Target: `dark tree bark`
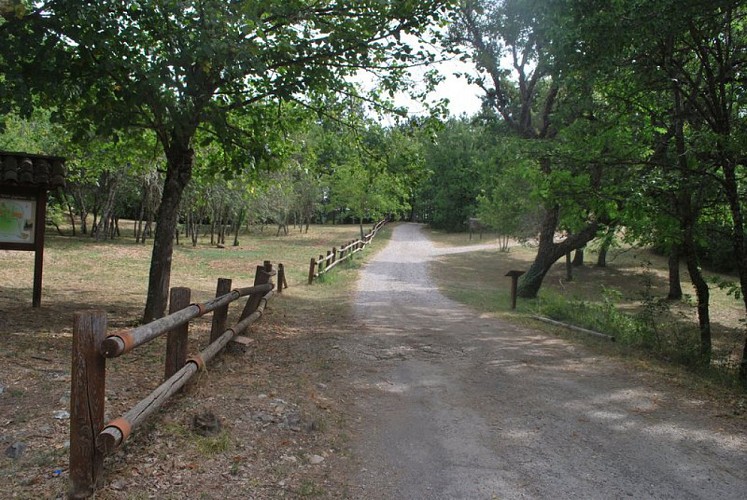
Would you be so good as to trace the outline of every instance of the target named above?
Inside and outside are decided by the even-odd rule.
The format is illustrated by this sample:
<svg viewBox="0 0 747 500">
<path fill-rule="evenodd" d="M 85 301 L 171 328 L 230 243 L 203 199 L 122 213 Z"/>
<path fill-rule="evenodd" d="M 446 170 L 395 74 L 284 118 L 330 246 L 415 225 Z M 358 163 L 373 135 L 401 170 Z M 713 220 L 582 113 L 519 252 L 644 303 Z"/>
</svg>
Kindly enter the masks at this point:
<svg viewBox="0 0 747 500">
<path fill-rule="evenodd" d="M 174 239 L 177 224 L 179 204 L 184 190 L 191 178 L 194 155 L 192 148 L 188 145 L 189 141 L 175 141 L 166 149 L 167 169 L 162 198 L 158 213 L 149 277 L 148 294 L 143 319 L 146 323 L 163 316 L 166 310 L 167 300 L 169 291 Z"/>
<path fill-rule="evenodd" d="M 603 268 L 607 267 L 607 257 L 609 250 L 612 245 L 614 238 L 614 228 L 610 228 L 604 236 L 600 247 L 597 259 L 596 266 Z"/>
<path fill-rule="evenodd" d="M 691 281 L 696 291 L 698 317 L 700 336 L 700 353 L 704 362 L 710 363 L 712 345 L 709 306 L 709 288 L 701 272 L 696 249 L 695 234 L 698 215 L 698 206 L 693 206 L 692 194 L 689 189 L 683 188 L 679 194 L 678 206 L 683 236 L 682 249 L 686 262 Z M 674 84 L 673 91 L 673 121 L 675 148 L 677 155 L 677 165 L 685 181 L 691 181 L 691 174 L 688 162 L 688 158 L 684 132 L 685 112 L 681 90 Z M 701 181 L 700 187 L 704 186 Z"/>
<path fill-rule="evenodd" d="M 567 253 L 584 246 L 596 236 L 598 224 L 594 221 L 577 233 L 570 235 L 563 241 L 555 243 L 554 238 L 559 216 L 559 206 L 547 210 L 543 219 L 540 235 L 537 256 L 528 270 L 520 279 L 517 291 L 518 296 L 524 298 L 535 298 L 541 286 L 545 276 L 555 262 Z"/>
<path fill-rule="evenodd" d="M 698 318 L 700 337 L 700 353 L 704 362 L 710 362 L 712 346 L 710 317 L 709 310 L 709 287 L 701 272 L 696 252 L 695 242 L 693 234 L 694 226 L 694 221 L 687 221 L 686 225 L 683 245 L 683 249 L 688 271 L 690 275 L 692 283 L 696 290 Z"/>
<path fill-rule="evenodd" d="M 573 267 L 582 267 L 584 264 L 585 251 L 584 247 L 583 247 L 576 250 L 574 256 L 572 263 Z"/>
</svg>

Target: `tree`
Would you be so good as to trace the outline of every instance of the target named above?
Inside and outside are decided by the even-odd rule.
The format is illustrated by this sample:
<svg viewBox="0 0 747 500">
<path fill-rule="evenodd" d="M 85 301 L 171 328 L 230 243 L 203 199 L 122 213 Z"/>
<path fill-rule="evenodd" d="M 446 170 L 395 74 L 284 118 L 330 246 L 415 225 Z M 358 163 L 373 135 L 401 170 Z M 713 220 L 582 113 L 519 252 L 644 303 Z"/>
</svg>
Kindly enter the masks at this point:
<svg viewBox="0 0 747 500">
<path fill-rule="evenodd" d="M 312 94 L 350 89 L 345 77 L 364 67 L 399 74 L 403 67 L 420 57 L 398 40 L 403 32 L 418 34 L 443 13 L 447 0 L 404 1 L 357 0 L 353 2 L 290 0 L 261 2 L 212 0 L 123 2 L 118 1 L 76 2 L 53 0 L 21 16 L 7 15 L 0 31 L 4 43 L 0 51 L 5 70 L 0 83 L 0 96 L 12 96 L 27 110 L 31 94 L 41 94 L 59 106 L 60 112 L 75 112 L 76 123 L 111 132 L 135 126 L 153 131 L 163 149 L 167 166 L 154 243 L 144 321 L 161 316 L 165 312 L 179 203 L 194 166 L 194 140 L 199 128 L 228 146 L 248 151 L 243 163 L 253 165 L 269 154 L 263 135 L 272 124 L 268 115 L 276 102 L 293 100 L 307 106 Z M 233 117 L 237 114 L 256 116 L 252 130 L 236 128 Z"/>
<path fill-rule="evenodd" d="M 436 228 L 451 231 L 464 231 L 468 218 L 474 217 L 477 209 L 477 198 L 485 182 L 487 168 L 494 163 L 492 157 L 494 145 L 491 132 L 482 124 L 463 117 L 459 119 L 450 119 L 438 130 L 431 133 L 426 128 L 421 135 L 421 140 L 424 144 L 424 165 L 428 174 L 427 182 L 421 182 L 421 189 L 415 197 L 417 204 L 416 209 L 422 219 Z"/>
<path fill-rule="evenodd" d="M 563 94 L 563 79 L 554 66 L 553 49 L 557 5 L 539 0 L 505 0 L 494 2 L 479 0 L 469 0 L 462 3 L 450 32 L 450 40 L 453 50 L 474 61 L 480 76 L 470 79 L 484 90 L 485 105 L 494 110 L 514 134 L 533 143 L 528 147 L 549 187 L 569 178 L 560 162 L 553 162 L 552 142 L 565 124 L 573 122 L 581 113 L 567 106 L 565 114 L 559 113 L 562 100 L 573 96 Z M 564 215 L 567 222 L 570 217 L 557 193 L 547 189 L 543 198 L 544 214 L 539 230 L 539 246 L 535 260 L 519 282 L 518 295 L 527 298 L 535 297 L 547 272 L 558 259 L 573 250 L 582 247 L 596 236 L 601 215 L 588 210 L 574 211 L 572 215 L 578 219 L 563 241 L 555 242 L 555 236 Z M 503 60 L 510 61 L 511 70 L 504 69 Z"/>
<path fill-rule="evenodd" d="M 508 251 L 509 238 L 513 237 L 523 241 L 536 235 L 535 230 L 538 221 L 541 217 L 532 184 L 533 176 L 533 169 L 531 165 L 522 164 L 521 160 L 514 160 L 495 173 L 486 184 L 482 194 L 478 196 L 477 214 L 481 222 L 488 227 L 495 229 L 501 237 L 501 251 Z M 500 157 L 496 161 L 501 162 Z"/>
<path fill-rule="evenodd" d="M 657 93 L 668 97 L 668 104 L 661 109 L 659 124 L 664 134 L 659 143 L 669 150 L 669 174 L 675 173 L 678 190 L 674 191 L 683 252 L 697 293 L 702 352 L 707 359 L 710 352 L 710 339 L 708 313 L 708 285 L 701 276 L 697 244 L 698 227 L 707 216 L 711 222 L 716 214 L 728 214 L 722 226 L 728 226 L 744 304 L 747 318 L 747 239 L 744 226 L 745 198 L 744 194 L 745 158 L 743 153 L 746 124 L 744 111 L 747 100 L 744 89 L 747 61 L 744 55 L 747 50 L 747 7 L 737 0 L 719 0 L 706 4 L 693 0 L 684 1 L 659 0 L 642 4 L 616 3 L 602 14 L 588 15 L 588 1 L 570 1 L 567 10 L 576 27 L 567 34 L 578 58 L 586 59 L 585 66 L 598 74 L 600 68 L 630 68 L 626 85 L 634 87 L 626 95 Z M 747 339 L 746 335 L 740 375 L 747 381 Z"/>
</svg>

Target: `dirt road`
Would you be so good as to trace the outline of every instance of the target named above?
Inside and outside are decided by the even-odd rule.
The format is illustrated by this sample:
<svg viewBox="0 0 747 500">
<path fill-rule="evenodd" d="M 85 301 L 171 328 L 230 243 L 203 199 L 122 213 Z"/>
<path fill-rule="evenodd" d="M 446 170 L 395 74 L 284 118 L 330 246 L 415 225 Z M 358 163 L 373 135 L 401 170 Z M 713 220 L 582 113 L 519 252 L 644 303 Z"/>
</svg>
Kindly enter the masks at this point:
<svg viewBox="0 0 747 500">
<path fill-rule="evenodd" d="M 340 346 L 351 359 L 357 418 L 354 448 L 360 470 L 350 491 L 354 498 L 377 499 L 603 498 L 742 499 L 747 491 L 747 435 L 743 420 L 720 414 L 704 402 L 688 399 L 683 392 L 649 374 L 634 373 L 621 362 L 596 355 L 563 340 L 480 316 L 441 295 L 427 275 L 428 262 L 438 254 L 416 224 L 398 225 L 388 246 L 364 268 L 357 292 L 355 313 L 360 329 Z"/>
</svg>

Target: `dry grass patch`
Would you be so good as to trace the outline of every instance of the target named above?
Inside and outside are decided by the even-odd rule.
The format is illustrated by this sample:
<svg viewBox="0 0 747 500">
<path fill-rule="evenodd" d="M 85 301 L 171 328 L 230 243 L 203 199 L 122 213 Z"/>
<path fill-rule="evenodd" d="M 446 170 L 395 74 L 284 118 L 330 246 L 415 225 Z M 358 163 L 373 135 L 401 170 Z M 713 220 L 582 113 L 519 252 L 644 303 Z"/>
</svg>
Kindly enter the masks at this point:
<svg viewBox="0 0 747 500">
<path fill-rule="evenodd" d="M 668 290 L 666 259 L 645 249 L 623 248 L 610 251 L 607 268 L 595 267 L 597 254 L 587 250 L 585 266 L 574 268 L 573 281 L 567 280 L 564 260 L 558 261 L 546 276 L 539 300 L 519 300 L 518 312 L 525 314 L 542 314 L 544 306 L 557 300 L 579 305 L 588 304 L 600 305 L 613 304 L 616 309 L 634 316 L 641 313 L 646 306 L 645 294 L 653 299 L 666 297 Z M 455 299 L 469 304 L 482 312 L 516 318 L 510 311 L 510 279 L 504 276 L 510 270 L 526 270 L 536 256 L 536 249 L 515 244 L 508 253 L 495 250 L 469 252 L 443 256 L 433 267 L 433 271 L 445 293 Z M 740 302 L 716 287 L 712 287 L 711 312 L 715 363 L 735 366 L 740 359 L 744 341 L 743 309 Z M 669 326 L 668 341 L 685 343 L 698 336 L 694 291 L 689 282 L 686 270 L 683 265 L 682 274 L 685 300 L 663 304 L 671 313 Z M 431 231 L 431 237 L 441 244 L 466 245 L 470 243 L 466 234 L 448 235 Z M 722 278 L 734 280 L 734 277 L 718 275 Z"/>
<path fill-rule="evenodd" d="M 247 352 L 223 353 L 186 391 L 187 395 L 174 398 L 157 416 L 135 432 L 123 448 L 105 461 L 105 483 L 96 498 L 253 498 L 314 496 L 341 498 L 346 495 L 343 472 L 347 464 L 344 408 L 347 396 L 332 384 L 346 367 L 334 345 L 347 331 L 347 304 L 358 264 L 338 266 L 325 282 L 306 285 L 309 259 L 359 236 L 358 226 L 313 226 L 308 234 L 293 231 L 287 236 L 274 237 L 274 230 L 241 236 L 239 247 L 216 248 L 203 239 L 196 248 L 181 244 L 174 253 L 172 285 L 192 287 L 194 302 L 212 298 L 218 277 L 232 278 L 234 287 L 251 285 L 256 267 L 265 260 L 285 263 L 290 288 L 272 300 L 262 320 L 248 334 L 256 340 Z M 4 451 L 16 443 L 25 448 L 18 459 L 0 455 L 0 477 L 8 498 L 61 498 L 68 489 L 68 463 L 70 367 L 73 312 L 93 308 L 106 310 L 111 328 L 133 326 L 141 315 L 146 291 L 151 244 L 136 245 L 128 232 L 121 240 L 96 242 L 87 237 L 47 236 L 42 308 L 31 309 L 33 253 L 0 251 L 0 386 L 0 447 Z M 161 383 L 166 339 L 158 339 L 129 355 L 107 362 L 107 418 L 116 418 Z M 212 410 L 222 423 L 221 434 L 208 438 L 196 435 L 190 426 L 194 414 Z M 190 330 L 190 353 L 205 347 L 210 318 L 198 320 Z M 386 230 L 373 245 L 381 245 L 387 236 Z"/>
</svg>

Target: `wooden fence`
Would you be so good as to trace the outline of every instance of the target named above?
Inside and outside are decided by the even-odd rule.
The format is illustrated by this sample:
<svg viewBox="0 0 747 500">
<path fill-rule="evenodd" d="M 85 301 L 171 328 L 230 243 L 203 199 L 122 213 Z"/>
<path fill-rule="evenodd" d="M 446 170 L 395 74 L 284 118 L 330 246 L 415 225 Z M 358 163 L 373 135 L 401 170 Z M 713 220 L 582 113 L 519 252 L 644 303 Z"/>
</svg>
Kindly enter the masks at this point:
<svg viewBox="0 0 747 500">
<path fill-rule="evenodd" d="M 335 247 L 328 251 L 326 256 L 320 254 L 318 259 L 312 257 L 310 261 L 308 280 L 308 284 L 312 284 L 314 279 L 319 277 L 332 269 L 340 263 L 350 258 L 356 253 L 364 249 L 371 242 L 378 232 L 389 220 L 383 219 L 376 224 L 368 234 L 356 240 L 348 242 L 339 248 Z"/>
<path fill-rule="evenodd" d="M 103 478 L 103 458 L 121 446 L 132 432 L 154 413 L 229 343 L 260 318 L 275 289 L 278 294 L 287 286 L 283 265 L 279 263 L 277 272 L 269 261 L 257 267 L 254 286 L 231 290 L 231 279 L 218 279 L 216 299 L 200 304 L 190 304 L 191 289 L 182 287 L 171 288 L 169 315 L 137 328 L 107 333 L 107 317 L 104 311 L 79 312 L 74 315 L 72 362 L 70 440 L 70 460 L 71 498 L 88 498 L 100 486 Z M 150 394 L 119 418 L 104 425 L 106 359 L 118 357 L 164 334 L 167 334 L 165 381 Z M 189 321 L 213 312 L 209 346 L 197 354 L 187 358 Z M 226 330 L 229 305 L 243 297 L 248 297 L 237 324 Z M 272 281 L 273 276 L 277 277 L 277 289 Z"/>
</svg>

